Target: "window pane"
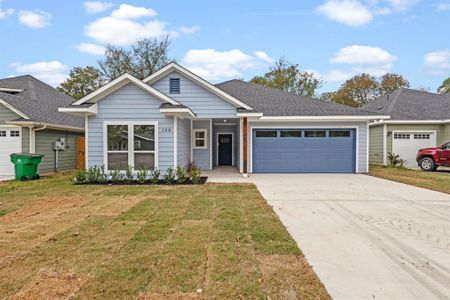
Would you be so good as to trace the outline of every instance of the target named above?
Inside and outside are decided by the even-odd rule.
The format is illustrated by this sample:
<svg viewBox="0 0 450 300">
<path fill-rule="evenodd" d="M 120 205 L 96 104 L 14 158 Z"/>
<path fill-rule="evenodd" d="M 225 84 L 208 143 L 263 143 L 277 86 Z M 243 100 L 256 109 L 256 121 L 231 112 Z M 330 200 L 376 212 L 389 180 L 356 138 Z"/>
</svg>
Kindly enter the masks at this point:
<svg viewBox="0 0 450 300">
<path fill-rule="evenodd" d="M 305 131 L 305 137 L 325 137 L 326 135 L 326 131 Z"/>
<path fill-rule="evenodd" d="M 10 136 L 13 137 L 19 137 L 20 136 L 20 132 L 18 131 L 10 131 Z"/>
<path fill-rule="evenodd" d="M 6 131 L 0 131 L 0 137 L 6 137 Z"/>
<path fill-rule="evenodd" d="M 275 130 L 260 130 L 256 131 L 256 137 L 277 137 L 277 131 Z"/>
<path fill-rule="evenodd" d="M 108 170 L 124 170 L 127 168 L 128 164 L 128 153 L 109 153 L 107 154 L 108 158 Z"/>
<path fill-rule="evenodd" d="M 128 149 L 128 126 L 126 125 L 108 125 L 107 127 L 108 149 L 110 151 L 127 151 Z"/>
<path fill-rule="evenodd" d="M 205 137 L 205 132 L 203 131 L 196 131 L 195 134 L 195 138 L 204 139 Z"/>
<path fill-rule="evenodd" d="M 134 125 L 134 141 L 135 151 L 151 151 L 155 150 L 155 139 L 154 141 L 155 133 L 155 127 L 152 125 Z"/>
<path fill-rule="evenodd" d="M 297 130 L 283 130 L 280 132 L 280 136 L 283 137 L 301 137 L 301 131 Z"/>
<path fill-rule="evenodd" d="M 329 136 L 332 137 L 350 137 L 350 131 L 345 131 L 341 130 L 339 131 L 329 131 Z"/>
<path fill-rule="evenodd" d="M 155 160 L 154 153 L 135 153 L 134 159 L 135 169 L 136 170 L 144 169 L 149 170 L 153 170 L 155 166 Z"/>
<path fill-rule="evenodd" d="M 198 147 L 204 147 L 205 145 L 205 141 L 201 139 L 199 140 L 195 140 L 195 146 Z"/>
</svg>

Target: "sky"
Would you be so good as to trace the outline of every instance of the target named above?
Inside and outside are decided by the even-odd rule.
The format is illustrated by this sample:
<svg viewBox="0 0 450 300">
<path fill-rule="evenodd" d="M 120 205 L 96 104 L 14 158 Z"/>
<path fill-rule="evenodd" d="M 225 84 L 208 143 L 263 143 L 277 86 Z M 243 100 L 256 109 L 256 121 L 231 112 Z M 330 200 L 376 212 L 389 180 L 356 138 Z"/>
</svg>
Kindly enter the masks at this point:
<svg viewBox="0 0 450 300">
<path fill-rule="evenodd" d="M 410 82 L 412 88 L 426 88 L 434 92 L 444 79 L 450 77 L 450 0 L 367 0 L 253 1 L 231 0 L 222 1 L 204 0 L 187 1 L 179 0 L 122 1 L 30 0 L 0 0 L 0 77 L 30 74 L 54 86 L 65 80 L 71 68 L 79 66 L 96 65 L 107 44 L 126 47 L 141 38 L 158 38 L 168 35 L 172 41 L 169 55 L 181 64 L 214 83 L 236 78 L 250 79 L 255 75 L 263 74 L 280 56 L 299 65 L 299 69 L 313 72 L 325 82 L 320 92 L 336 90 L 344 81 L 363 71 L 378 77 L 388 72 L 403 74 Z"/>
</svg>

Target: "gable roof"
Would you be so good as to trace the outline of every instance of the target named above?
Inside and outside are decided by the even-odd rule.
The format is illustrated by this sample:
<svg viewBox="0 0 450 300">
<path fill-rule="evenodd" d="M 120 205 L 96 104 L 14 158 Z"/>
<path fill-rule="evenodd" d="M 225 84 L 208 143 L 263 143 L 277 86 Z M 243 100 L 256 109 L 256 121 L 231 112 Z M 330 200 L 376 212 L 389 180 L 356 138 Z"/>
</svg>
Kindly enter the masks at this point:
<svg viewBox="0 0 450 300">
<path fill-rule="evenodd" d="M 391 120 L 450 120 L 450 94 L 439 94 L 403 88 L 396 90 L 392 93 L 379 98 L 370 103 L 363 106 L 363 109 L 379 113 L 391 115 Z"/>
<path fill-rule="evenodd" d="M 157 90 L 131 75 L 126 73 L 111 81 L 93 92 L 73 103 L 72 106 L 78 106 L 85 103 L 95 103 L 101 99 L 117 90 L 126 85 L 130 83 L 140 88 L 159 99 L 162 101 L 175 105 L 180 105 L 180 103 Z"/>
<path fill-rule="evenodd" d="M 29 75 L 0 79 L 0 88 L 4 91 L 0 91 L 0 103 L 9 108 L 22 118 L 13 121 L 23 121 L 52 124 L 69 127 L 84 128 L 84 122 L 83 118 L 68 115 L 58 111 L 58 107 L 69 105 L 74 102 L 74 99 L 59 91 L 39 80 Z"/>
<path fill-rule="evenodd" d="M 231 80 L 215 85 L 220 89 L 233 96 L 240 99 L 251 106 L 257 111 L 263 113 L 264 117 L 269 116 L 369 116 L 378 115 L 378 113 L 374 113 L 359 109 L 343 105 L 302 96 L 297 94 L 290 93 L 280 90 L 238 80 Z"/>
<path fill-rule="evenodd" d="M 172 62 L 167 65 L 153 74 L 143 80 L 148 86 L 169 74 L 175 71 L 180 73 L 214 94 L 219 97 L 232 104 L 238 108 L 243 108 L 249 110 L 253 110 L 253 108 L 247 103 L 242 102 L 232 95 L 225 92 L 187 69 L 181 66 L 175 62 Z"/>
</svg>

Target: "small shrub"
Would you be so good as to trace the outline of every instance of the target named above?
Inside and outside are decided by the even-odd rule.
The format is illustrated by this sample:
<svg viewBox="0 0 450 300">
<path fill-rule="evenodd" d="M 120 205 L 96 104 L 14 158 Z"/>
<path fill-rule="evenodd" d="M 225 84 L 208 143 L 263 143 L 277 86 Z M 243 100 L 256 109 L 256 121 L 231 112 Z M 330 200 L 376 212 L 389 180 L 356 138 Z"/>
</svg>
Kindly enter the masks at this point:
<svg viewBox="0 0 450 300">
<path fill-rule="evenodd" d="M 192 177 L 190 175 L 192 171 L 193 170 L 197 170 L 199 169 L 195 162 L 196 161 L 190 160 L 189 160 L 186 165 L 185 167 L 188 177 Z"/>
<path fill-rule="evenodd" d="M 103 164 L 100 168 L 99 184 L 100 183 L 106 183 L 108 179 L 108 178 L 105 172 L 105 168 Z"/>
<path fill-rule="evenodd" d="M 187 173 L 185 168 L 180 166 L 177 166 L 175 173 L 176 173 L 177 181 L 179 183 L 184 183 L 186 182 L 188 178 Z"/>
<path fill-rule="evenodd" d="M 114 184 L 115 183 L 121 182 L 123 178 L 123 174 L 118 169 L 114 169 L 110 171 L 111 180 Z"/>
<path fill-rule="evenodd" d="M 88 171 L 82 170 L 77 170 L 74 174 L 72 178 L 72 182 L 75 184 L 80 184 L 87 183 L 87 177 L 88 179 L 87 172 Z"/>
<path fill-rule="evenodd" d="M 389 152 L 388 154 L 388 158 L 390 165 L 390 166 L 395 167 L 403 167 L 406 161 L 401 158 L 400 155 Z"/>
<path fill-rule="evenodd" d="M 175 178 L 175 173 L 173 169 L 174 168 L 169 167 L 166 171 L 166 174 L 164 176 L 164 180 L 169 184 L 174 182 Z"/>
<path fill-rule="evenodd" d="M 154 170 L 150 172 L 151 181 L 153 184 L 157 184 L 159 182 L 160 172 L 158 169 L 154 169 Z"/>
<path fill-rule="evenodd" d="M 142 184 L 145 183 L 146 179 L 147 179 L 148 171 L 145 169 L 142 168 L 138 170 L 137 177 L 138 182 Z"/>
<path fill-rule="evenodd" d="M 97 166 L 93 166 L 89 168 L 87 172 L 87 180 L 85 180 L 89 183 L 100 183 L 102 175 L 102 172 L 100 167 Z"/>
<path fill-rule="evenodd" d="M 191 172 L 191 176 L 190 174 L 191 179 L 194 184 L 199 184 L 200 182 L 201 177 L 201 173 L 200 169 L 193 169 Z"/>
<path fill-rule="evenodd" d="M 133 167 L 130 165 L 128 165 L 125 171 L 125 176 L 126 182 L 130 183 L 133 182 L 134 178 L 133 173 Z"/>
</svg>

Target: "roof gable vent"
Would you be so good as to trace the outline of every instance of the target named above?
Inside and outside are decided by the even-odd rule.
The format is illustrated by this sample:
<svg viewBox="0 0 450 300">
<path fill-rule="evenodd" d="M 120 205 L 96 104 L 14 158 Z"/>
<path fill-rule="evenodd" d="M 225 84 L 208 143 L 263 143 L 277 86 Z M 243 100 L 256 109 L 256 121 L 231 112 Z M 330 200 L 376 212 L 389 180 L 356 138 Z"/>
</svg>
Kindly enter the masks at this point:
<svg viewBox="0 0 450 300">
<path fill-rule="evenodd" d="M 170 94 L 180 94 L 180 78 L 170 78 L 169 85 L 169 90 Z"/>
</svg>

